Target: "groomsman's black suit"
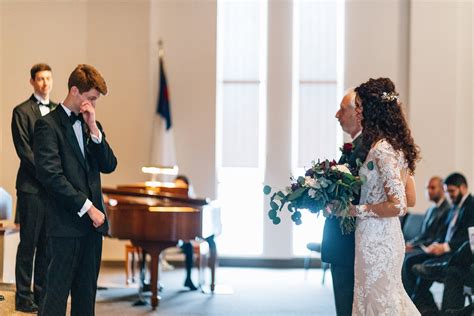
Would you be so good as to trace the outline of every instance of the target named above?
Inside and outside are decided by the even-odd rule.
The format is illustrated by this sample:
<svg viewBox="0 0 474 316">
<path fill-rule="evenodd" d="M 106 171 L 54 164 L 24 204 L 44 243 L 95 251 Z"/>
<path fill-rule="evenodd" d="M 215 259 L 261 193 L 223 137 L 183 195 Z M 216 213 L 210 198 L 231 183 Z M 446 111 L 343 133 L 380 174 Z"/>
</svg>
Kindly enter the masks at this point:
<svg viewBox="0 0 474 316">
<path fill-rule="evenodd" d="M 96 144 L 84 134 L 85 158 L 81 151 L 70 120 L 65 110 L 60 105 L 57 110 L 42 118 L 36 122 L 34 151 L 38 177 L 50 195 L 52 206 L 47 218 L 48 246 L 51 253 L 51 261 L 48 267 L 45 296 L 40 311 L 40 315 L 65 315 L 67 299 L 70 289 L 72 297 L 71 315 L 93 315 L 98 275 L 100 266 L 102 243 L 102 234 L 106 234 L 108 230 L 107 218 L 101 227 L 94 229 L 92 221 L 86 212 L 81 218 L 78 214 L 87 199 L 91 201 L 95 207 L 105 214 L 105 208 L 102 197 L 100 173 L 110 173 L 116 169 L 117 161 L 99 124 L 102 135 L 102 143 Z M 83 123 L 83 131 L 88 130 Z"/>
<path fill-rule="evenodd" d="M 354 280 L 354 268 L 355 246 L 354 233 L 347 234 L 343 234 L 340 227 L 340 219 L 336 217 L 327 217 L 325 223 L 323 235 L 321 258 L 323 262 L 331 263 L 331 270 L 337 315 L 342 316 L 351 315 L 352 311 Z M 353 150 L 349 156 L 342 155 L 339 163 L 348 163 L 352 168 L 357 169 L 357 164 L 356 162 L 358 158 L 363 164 L 368 153 L 368 149 L 363 145 L 362 136 L 358 136 L 353 142 Z M 352 204 L 358 204 L 358 199 Z"/>
<path fill-rule="evenodd" d="M 20 159 L 20 164 L 16 180 L 17 202 L 15 222 L 20 224 L 20 242 L 17 250 L 15 271 L 16 283 L 16 307 L 29 307 L 33 301 L 38 305 L 41 294 L 47 267 L 46 248 L 46 234 L 44 221 L 48 198 L 45 190 L 36 177 L 36 171 L 33 152 L 34 136 L 34 127 L 37 120 L 42 117 L 39 106 L 40 102 L 32 94 L 29 99 L 14 108 L 12 118 L 11 127 L 13 140 L 17 155 Z M 34 259 L 34 293 L 31 292 L 31 285 Z M 58 105 L 50 101 L 49 108 L 53 109 Z"/>
<path fill-rule="evenodd" d="M 429 208 L 426 213 L 423 222 L 421 234 L 408 242 L 415 248 L 411 251 L 406 253 L 402 271 L 402 278 L 405 289 L 410 297 L 413 292 L 417 278 L 411 270 L 414 264 L 419 263 L 419 260 L 423 260 L 423 255 L 421 258 L 419 254 L 424 254 L 424 251 L 418 246 L 423 245 L 427 246 L 434 242 L 443 239 L 446 234 L 448 226 L 446 223 L 450 208 L 450 203 L 445 199 L 439 207 L 435 205 Z"/>
<path fill-rule="evenodd" d="M 448 242 L 451 251 L 438 257 L 428 254 L 422 253 L 412 259 L 410 263 L 412 266 L 417 263 L 429 264 L 445 262 L 449 262 L 454 253 L 466 242 L 469 240 L 468 227 L 474 226 L 474 201 L 470 193 L 468 196 L 460 207 L 458 217 L 455 223 L 454 232 L 451 238 L 447 241 L 447 232 L 442 240 L 438 240 L 439 243 Z M 419 310 L 426 311 L 438 310 L 430 290 L 433 281 L 418 277 L 412 298 Z M 445 225 L 448 226 L 452 219 L 456 208 L 456 204 L 451 208 Z"/>
</svg>

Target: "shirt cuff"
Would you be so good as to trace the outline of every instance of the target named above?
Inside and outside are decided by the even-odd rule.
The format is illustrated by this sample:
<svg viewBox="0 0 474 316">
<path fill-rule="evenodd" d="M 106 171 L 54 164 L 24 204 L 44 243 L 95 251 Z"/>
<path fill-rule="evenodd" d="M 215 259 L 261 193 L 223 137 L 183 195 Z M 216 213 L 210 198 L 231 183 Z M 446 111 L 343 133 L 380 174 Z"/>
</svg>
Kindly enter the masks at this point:
<svg viewBox="0 0 474 316">
<path fill-rule="evenodd" d="M 92 134 L 90 134 L 91 138 L 94 143 L 99 144 L 102 142 L 102 134 L 100 130 L 99 129 L 99 134 L 100 135 L 96 136 Z"/>
<path fill-rule="evenodd" d="M 88 199 L 87 199 L 84 204 L 80 211 L 77 213 L 79 217 L 81 217 L 89 210 L 92 205 L 92 202 Z"/>
<path fill-rule="evenodd" d="M 445 253 L 447 253 L 451 251 L 451 249 L 449 245 L 450 244 L 446 242 L 444 243 L 443 244 L 443 248 L 444 246 Z"/>
</svg>

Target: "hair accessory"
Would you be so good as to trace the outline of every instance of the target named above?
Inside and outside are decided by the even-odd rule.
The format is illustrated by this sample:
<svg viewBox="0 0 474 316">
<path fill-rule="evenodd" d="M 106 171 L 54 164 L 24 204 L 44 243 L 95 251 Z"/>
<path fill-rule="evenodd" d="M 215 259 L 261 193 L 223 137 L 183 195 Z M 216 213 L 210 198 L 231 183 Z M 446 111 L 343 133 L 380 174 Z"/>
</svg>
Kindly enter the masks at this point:
<svg viewBox="0 0 474 316">
<path fill-rule="evenodd" d="M 381 97 L 384 102 L 391 102 L 399 99 L 398 94 L 399 93 L 393 92 L 388 92 L 390 93 L 384 92 L 383 92 Z"/>
</svg>

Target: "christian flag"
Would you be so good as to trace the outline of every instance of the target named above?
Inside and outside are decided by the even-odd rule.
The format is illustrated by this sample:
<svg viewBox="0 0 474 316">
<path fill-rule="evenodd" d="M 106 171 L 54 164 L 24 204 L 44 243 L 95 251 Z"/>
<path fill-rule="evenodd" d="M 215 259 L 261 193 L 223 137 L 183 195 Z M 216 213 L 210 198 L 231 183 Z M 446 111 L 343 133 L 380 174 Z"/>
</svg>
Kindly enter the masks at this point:
<svg viewBox="0 0 474 316">
<path fill-rule="evenodd" d="M 169 97 L 167 83 L 163 63 L 163 58 L 161 57 L 159 58 L 160 76 L 160 83 L 158 100 L 157 105 L 157 113 L 165 120 L 166 124 L 166 130 L 170 129 L 172 125 L 171 119 L 171 115 Z"/>
<path fill-rule="evenodd" d="M 159 89 L 156 110 L 154 121 L 152 142 L 151 161 L 151 165 L 162 166 L 172 166 L 176 165 L 175 150 L 171 116 L 171 105 L 169 97 L 169 92 L 164 67 L 163 57 L 160 55 L 159 62 Z"/>
</svg>

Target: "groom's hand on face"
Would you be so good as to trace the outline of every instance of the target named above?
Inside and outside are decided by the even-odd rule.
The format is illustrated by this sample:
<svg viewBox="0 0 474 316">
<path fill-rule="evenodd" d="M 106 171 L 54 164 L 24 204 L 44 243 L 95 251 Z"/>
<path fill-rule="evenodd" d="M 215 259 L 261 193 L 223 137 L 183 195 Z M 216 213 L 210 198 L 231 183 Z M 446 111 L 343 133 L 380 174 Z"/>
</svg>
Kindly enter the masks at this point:
<svg viewBox="0 0 474 316">
<path fill-rule="evenodd" d="M 89 129 L 90 133 L 98 137 L 99 133 L 99 132 L 96 121 L 95 112 L 95 108 L 93 104 L 88 100 L 84 100 L 81 105 L 80 108 L 80 113 L 82 113 L 84 120 L 84 121 L 87 125 Z"/>
</svg>

